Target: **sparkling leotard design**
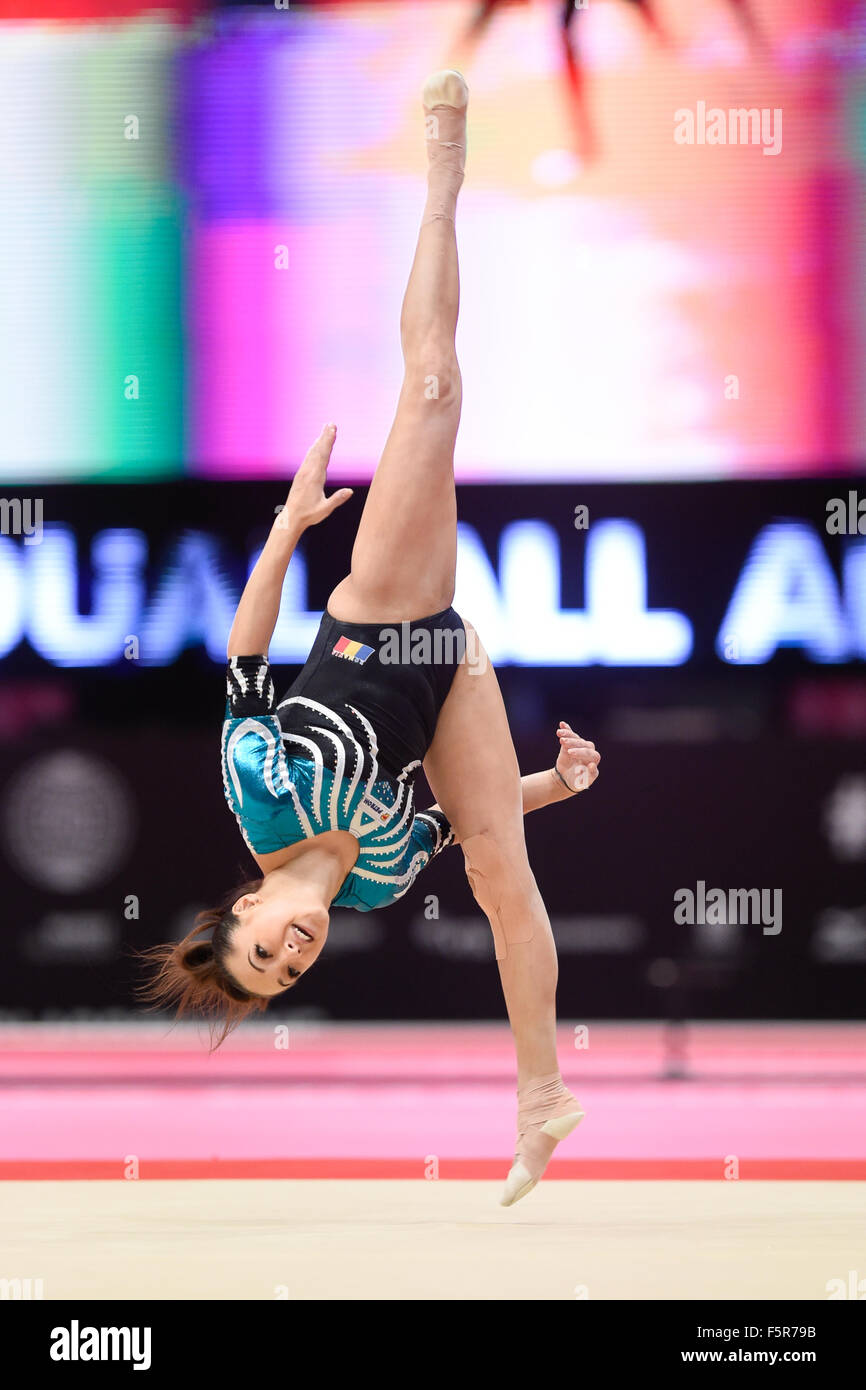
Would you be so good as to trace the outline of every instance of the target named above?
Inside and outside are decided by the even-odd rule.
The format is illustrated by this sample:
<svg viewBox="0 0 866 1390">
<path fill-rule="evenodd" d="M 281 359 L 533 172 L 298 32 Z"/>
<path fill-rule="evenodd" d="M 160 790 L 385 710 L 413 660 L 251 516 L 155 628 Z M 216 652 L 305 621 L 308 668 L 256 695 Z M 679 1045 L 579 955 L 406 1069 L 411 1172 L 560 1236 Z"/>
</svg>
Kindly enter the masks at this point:
<svg viewBox="0 0 866 1390">
<path fill-rule="evenodd" d="M 262 855 L 333 829 L 348 831 L 359 839 L 359 856 L 333 904 L 366 911 L 388 905 L 404 895 L 422 869 L 453 840 L 452 828 L 442 811 L 414 812 L 413 781 L 419 760 L 407 764 L 395 778 L 380 770 L 376 734 L 369 720 L 348 702 L 339 702 L 337 709 L 303 696 L 289 696 L 276 707 L 273 683 L 266 658 L 234 658 L 228 663 L 226 715 L 222 733 L 222 768 L 225 796 L 249 848 Z"/>
</svg>

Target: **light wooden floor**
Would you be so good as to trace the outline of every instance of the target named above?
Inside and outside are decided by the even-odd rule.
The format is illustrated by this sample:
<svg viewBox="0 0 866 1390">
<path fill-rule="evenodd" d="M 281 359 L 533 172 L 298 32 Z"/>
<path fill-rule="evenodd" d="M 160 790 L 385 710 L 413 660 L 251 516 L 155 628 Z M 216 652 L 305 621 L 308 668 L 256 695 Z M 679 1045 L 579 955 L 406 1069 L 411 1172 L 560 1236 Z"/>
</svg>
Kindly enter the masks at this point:
<svg viewBox="0 0 866 1390">
<path fill-rule="evenodd" d="M 512 1210 L 498 1207 L 500 1185 L 486 1182 L 286 1181 L 6 1182 L 0 1185 L 0 1278 L 42 1278 L 45 1299 L 470 1299 L 826 1299 L 828 1280 L 866 1277 L 866 1184 L 850 1182 L 547 1182 Z"/>
</svg>

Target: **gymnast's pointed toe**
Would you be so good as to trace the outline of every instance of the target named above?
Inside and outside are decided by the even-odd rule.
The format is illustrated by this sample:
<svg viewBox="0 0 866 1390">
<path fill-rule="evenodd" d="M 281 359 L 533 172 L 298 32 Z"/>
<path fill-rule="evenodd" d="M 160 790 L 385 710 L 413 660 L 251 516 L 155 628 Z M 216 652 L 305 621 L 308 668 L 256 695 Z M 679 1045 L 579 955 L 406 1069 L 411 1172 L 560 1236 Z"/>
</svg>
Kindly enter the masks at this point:
<svg viewBox="0 0 866 1390">
<path fill-rule="evenodd" d="M 543 1175 L 557 1145 L 573 1131 L 584 1117 L 582 1107 L 564 1084 L 560 1073 L 556 1072 L 532 1080 L 518 1090 L 518 1138 L 513 1164 L 507 1178 L 501 1205 L 510 1207 L 532 1190 Z"/>
<path fill-rule="evenodd" d="M 431 110 L 437 106 L 449 106 L 459 110 L 465 108 L 468 102 L 468 87 L 464 78 L 458 71 L 445 69 L 435 72 L 428 77 L 422 90 L 422 101 L 425 108 Z"/>
<path fill-rule="evenodd" d="M 526 1195 L 536 1186 L 538 1179 L 533 1177 L 523 1163 L 518 1160 L 513 1165 L 507 1177 L 500 1205 L 506 1207 L 513 1205 Z"/>
</svg>

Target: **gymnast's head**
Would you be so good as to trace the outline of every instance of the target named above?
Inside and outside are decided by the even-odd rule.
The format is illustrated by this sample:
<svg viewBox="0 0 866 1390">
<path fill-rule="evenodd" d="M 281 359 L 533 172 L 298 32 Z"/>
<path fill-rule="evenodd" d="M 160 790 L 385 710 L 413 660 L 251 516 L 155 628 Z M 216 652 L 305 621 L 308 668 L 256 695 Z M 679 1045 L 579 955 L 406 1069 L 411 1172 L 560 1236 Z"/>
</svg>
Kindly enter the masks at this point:
<svg viewBox="0 0 866 1390">
<path fill-rule="evenodd" d="M 154 947 L 142 954 L 155 970 L 151 978 L 138 992 L 155 1009 L 175 1007 L 178 1019 L 189 1014 L 207 1018 L 211 1028 L 211 1050 L 215 1050 L 245 1017 L 265 1009 L 269 1001 L 293 987 L 315 963 L 328 935 L 329 915 L 315 891 L 304 892 L 303 888 L 273 892 L 266 876 L 233 890 L 219 907 L 199 913 L 193 930 L 178 943 Z"/>
</svg>

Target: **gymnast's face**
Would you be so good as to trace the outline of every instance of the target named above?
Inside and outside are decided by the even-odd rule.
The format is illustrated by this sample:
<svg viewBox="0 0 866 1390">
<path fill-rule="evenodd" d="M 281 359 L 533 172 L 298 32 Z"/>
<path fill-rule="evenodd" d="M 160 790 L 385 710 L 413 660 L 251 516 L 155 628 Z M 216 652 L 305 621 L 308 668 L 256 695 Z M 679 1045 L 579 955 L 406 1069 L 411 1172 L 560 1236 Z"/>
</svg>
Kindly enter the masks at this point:
<svg viewBox="0 0 866 1390">
<path fill-rule="evenodd" d="M 329 912 L 311 895 L 306 902 L 301 894 L 293 892 L 284 896 L 263 897 L 258 894 L 245 895 L 234 904 L 234 913 L 240 923 L 232 934 L 231 945 L 226 964 L 232 976 L 243 989 L 258 996 L 273 997 L 290 987 L 315 963 L 328 936 Z"/>
</svg>

